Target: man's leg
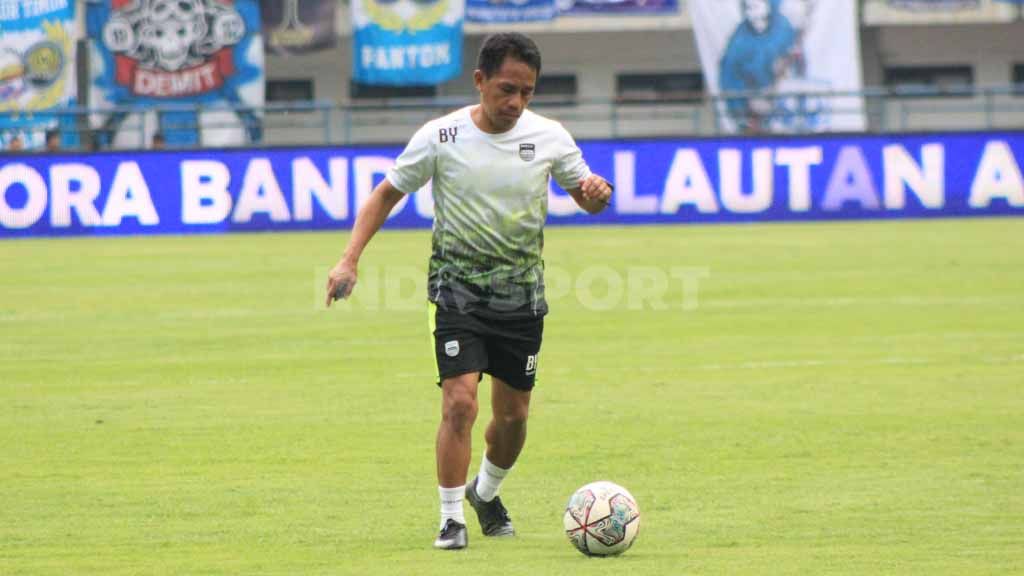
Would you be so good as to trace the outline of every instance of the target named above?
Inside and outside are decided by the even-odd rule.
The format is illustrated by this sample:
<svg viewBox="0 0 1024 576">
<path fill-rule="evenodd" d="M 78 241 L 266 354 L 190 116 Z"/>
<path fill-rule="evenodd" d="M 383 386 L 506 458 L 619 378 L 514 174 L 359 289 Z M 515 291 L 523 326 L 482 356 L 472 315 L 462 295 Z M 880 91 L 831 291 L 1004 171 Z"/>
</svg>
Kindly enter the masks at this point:
<svg viewBox="0 0 1024 576">
<path fill-rule="evenodd" d="M 437 435 L 436 453 L 437 461 L 437 476 L 441 487 L 454 488 L 465 484 L 471 456 L 471 434 L 478 410 L 477 389 L 480 377 L 478 371 L 443 380 L 442 418 Z"/>
<path fill-rule="evenodd" d="M 515 533 L 508 513 L 498 494 L 499 488 L 517 460 L 525 443 L 531 392 L 536 382 L 537 360 L 542 341 L 543 317 L 505 321 L 491 325 L 486 341 L 488 356 L 488 368 L 484 371 L 492 376 L 492 418 L 485 432 L 487 446 L 478 475 L 466 490 L 467 499 L 476 512 L 483 532 L 486 536 L 511 536 Z"/>
<path fill-rule="evenodd" d="M 525 443 L 528 414 L 531 392 L 518 390 L 496 377 L 492 377 L 492 417 L 485 434 L 485 440 L 487 444 L 486 457 L 492 464 L 503 469 L 510 469 L 516 461 Z"/>
<path fill-rule="evenodd" d="M 524 445 L 526 437 L 526 423 L 528 415 L 530 392 L 513 388 L 500 378 L 492 377 L 492 419 L 485 433 L 487 447 L 478 475 L 466 491 L 467 498 L 477 513 L 484 534 L 488 536 L 511 536 L 515 533 L 508 513 L 497 494 L 503 480 L 509 473 Z"/>
<path fill-rule="evenodd" d="M 478 409 L 477 390 L 480 375 L 478 371 L 442 380 L 442 419 L 438 430 L 436 444 L 436 458 L 441 508 L 441 531 L 434 545 L 442 549 L 460 549 L 467 545 L 463 504 L 466 480 L 471 454 L 471 435 Z"/>
</svg>

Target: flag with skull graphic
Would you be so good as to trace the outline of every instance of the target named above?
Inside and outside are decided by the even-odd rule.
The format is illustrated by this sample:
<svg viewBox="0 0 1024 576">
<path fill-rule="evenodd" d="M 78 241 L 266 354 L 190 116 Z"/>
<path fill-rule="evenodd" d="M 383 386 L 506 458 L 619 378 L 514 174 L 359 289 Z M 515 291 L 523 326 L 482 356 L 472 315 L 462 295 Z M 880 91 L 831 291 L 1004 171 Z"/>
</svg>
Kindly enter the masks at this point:
<svg viewBox="0 0 1024 576">
<path fill-rule="evenodd" d="M 95 107 L 135 104 L 227 104 L 243 107 L 261 106 L 263 102 L 263 58 L 259 8 L 256 0 L 102 0 L 89 4 L 87 15 L 88 30 L 92 40 L 92 74 L 90 102 Z M 238 113 L 240 129 L 249 135 L 242 141 L 252 141 L 258 128 L 251 113 Z M 213 143 L 201 133 L 202 117 L 192 121 L 194 136 L 185 135 L 185 140 L 202 138 L 203 143 Z M 103 121 L 114 134 L 126 119 L 113 114 Z M 237 138 L 230 138 L 225 144 L 238 143 Z M 176 135 L 168 133 L 169 140 L 177 140 Z"/>
</svg>

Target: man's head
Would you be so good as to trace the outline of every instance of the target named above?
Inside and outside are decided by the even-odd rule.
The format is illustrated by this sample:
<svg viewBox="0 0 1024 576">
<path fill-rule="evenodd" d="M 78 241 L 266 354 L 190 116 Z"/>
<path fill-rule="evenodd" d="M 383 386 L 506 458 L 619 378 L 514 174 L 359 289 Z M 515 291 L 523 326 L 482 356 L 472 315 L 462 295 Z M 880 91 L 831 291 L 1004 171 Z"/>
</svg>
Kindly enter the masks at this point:
<svg viewBox="0 0 1024 576">
<path fill-rule="evenodd" d="M 20 151 L 24 149 L 24 141 L 20 135 L 15 135 L 8 141 L 8 149 L 11 151 Z"/>
<path fill-rule="evenodd" d="M 166 146 L 166 141 L 164 136 L 162 132 L 158 132 L 153 135 L 151 142 L 151 149 L 164 149 Z"/>
<path fill-rule="evenodd" d="M 50 129 L 45 132 L 45 147 L 47 151 L 56 151 L 60 149 L 61 143 L 61 139 L 60 132 L 55 129 Z"/>
<path fill-rule="evenodd" d="M 474 83 L 481 96 L 481 107 L 491 128 L 498 132 L 503 132 L 512 128 L 532 98 L 541 68 L 541 54 L 535 43 L 526 36 L 516 33 L 500 33 L 486 37 L 479 54 L 477 69 L 474 73 Z"/>
<path fill-rule="evenodd" d="M 757 34 L 763 34 L 768 27 L 773 8 L 771 0 L 742 0 L 742 6 L 744 18 L 754 30 Z"/>
</svg>

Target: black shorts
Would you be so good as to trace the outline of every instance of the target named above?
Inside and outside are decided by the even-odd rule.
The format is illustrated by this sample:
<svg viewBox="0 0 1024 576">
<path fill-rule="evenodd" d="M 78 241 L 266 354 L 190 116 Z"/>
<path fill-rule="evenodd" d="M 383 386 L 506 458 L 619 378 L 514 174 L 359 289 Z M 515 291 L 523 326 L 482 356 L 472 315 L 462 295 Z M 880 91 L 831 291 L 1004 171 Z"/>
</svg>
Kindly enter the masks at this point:
<svg viewBox="0 0 1024 576">
<path fill-rule="evenodd" d="M 429 303 L 429 316 L 430 328 L 433 335 L 439 387 L 444 379 L 474 372 L 487 373 L 507 383 L 513 388 L 524 391 L 531 391 L 536 382 L 537 362 L 543 334 L 543 316 L 505 319 L 483 318 L 475 314 L 439 307 L 433 303 Z"/>
</svg>

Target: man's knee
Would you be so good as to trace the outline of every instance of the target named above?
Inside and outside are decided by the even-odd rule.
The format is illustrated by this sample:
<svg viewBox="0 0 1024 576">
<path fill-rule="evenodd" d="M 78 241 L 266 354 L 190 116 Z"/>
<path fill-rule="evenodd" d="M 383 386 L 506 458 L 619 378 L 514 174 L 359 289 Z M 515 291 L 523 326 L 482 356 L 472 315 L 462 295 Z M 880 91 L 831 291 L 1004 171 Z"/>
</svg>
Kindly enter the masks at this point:
<svg viewBox="0 0 1024 576">
<path fill-rule="evenodd" d="M 475 391 L 478 375 L 464 375 L 450 379 L 446 379 L 443 385 L 443 419 L 450 426 L 458 430 L 468 429 L 474 423 L 478 409 L 477 399 Z"/>
<path fill-rule="evenodd" d="M 513 429 L 525 427 L 528 416 L 529 403 L 513 398 L 506 398 L 505 402 L 498 406 L 494 414 L 495 420 L 498 425 L 508 429 Z"/>
<path fill-rule="evenodd" d="M 512 429 L 525 427 L 528 417 L 528 411 L 524 408 L 522 409 L 518 409 L 501 411 L 496 417 L 497 424 L 505 428 Z"/>
<path fill-rule="evenodd" d="M 495 423 L 499 426 L 510 429 L 525 427 L 529 411 L 530 393 L 515 389 L 496 377 L 492 391 L 494 398 L 494 415 Z"/>
</svg>

